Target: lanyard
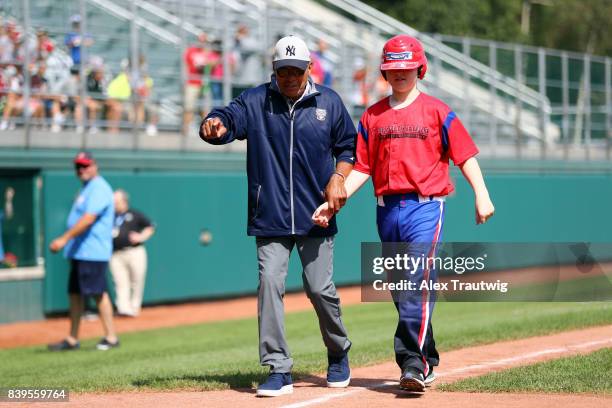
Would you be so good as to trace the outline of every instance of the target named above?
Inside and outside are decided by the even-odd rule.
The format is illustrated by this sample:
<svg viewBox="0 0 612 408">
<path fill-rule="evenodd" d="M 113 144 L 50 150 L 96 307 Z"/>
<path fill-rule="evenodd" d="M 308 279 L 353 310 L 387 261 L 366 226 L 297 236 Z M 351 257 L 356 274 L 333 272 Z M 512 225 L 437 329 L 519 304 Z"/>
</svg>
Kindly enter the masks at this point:
<svg viewBox="0 0 612 408">
<path fill-rule="evenodd" d="M 114 225 L 116 228 L 120 228 L 121 226 L 124 222 L 126 217 L 126 213 L 115 216 Z"/>
</svg>

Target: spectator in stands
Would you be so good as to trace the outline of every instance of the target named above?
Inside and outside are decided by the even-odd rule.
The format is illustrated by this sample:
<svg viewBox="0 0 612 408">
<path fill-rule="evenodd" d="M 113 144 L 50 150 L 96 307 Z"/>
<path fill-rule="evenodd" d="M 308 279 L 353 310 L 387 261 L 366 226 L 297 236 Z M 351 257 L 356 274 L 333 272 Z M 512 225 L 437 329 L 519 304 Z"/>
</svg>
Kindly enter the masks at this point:
<svg viewBox="0 0 612 408">
<path fill-rule="evenodd" d="M 49 114 L 51 114 L 53 99 L 49 92 L 49 88 L 46 63 L 41 60 L 36 65 L 36 71 L 31 77 L 31 96 L 39 100 L 42 106 L 41 107 L 40 116 L 33 116 L 41 121 Z"/>
<path fill-rule="evenodd" d="M 183 130 L 184 134 L 188 134 L 193 118 L 194 111 L 198 110 L 201 115 L 205 114 L 208 107 L 202 106 L 201 102 L 203 94 L 203 89 L 205 85 L 205 71 L 213 62 L 213 57 L 208 46 L 208 38 L 206 33 L 202 32 L 198 35 L 197 43 L 187 48 L 184 55 L 184 59 L 186 68 L 186 79 L 184 105 Z"/>
<path fill-rule="evenodd" d="M 234 57 L 236 69 L 235 75 L 239 82 L 252 85 L 261 82 L 264 78 L 263 70 L 264 62 L 262 53 L 263 49 L 256 39 L 251 36 L 248 26 L 244 24 L 240 24 L 237 29 L 234 39 Z"/>
<path fill-rule="evenodd" d="M 53 102 L 52 108 L 53 122 L 51 131 L 55 133 L 60 132 L 62 124 L 66 121 L 66 115 L 72 114 L 78 130 L 83 130 L 82 110 L 80 102 L 81 86 L 79 67 L 74 66 L 70 68 L 70 76 L 66 78 L 57 86 L 56 91 L 58 96 Z"/>
<path fill-rule="evenodd" d="M 116 77 L 112 79 L 108 86 L 107 91 L 108 100 L 106 101 L 107 107 L 107 112 L 108 130 L 112 133 L 117 133 L 119 130 L 119 123 L 125 106 L 130 113 L 132 111 L 128 105 L 132 94 L 130 79 L 128 75 L 129 64 L 127 60 L 123 60 L 121 63 L 121 71 Z"/>
<path fill-rule="evenodd" d="M 54 44 L 48 36 L 47 32 L 43 29 L 38 29 L 35 37 L 31 36 L 23 36 L 17 41 L 16 56 L 18 61 L 26 63 L 26 53 L 27 53 L 29 64 L 36 64 L 40 62 L 46 62 L 48 58 L 55 48 Z"/>
<path fill-rule="evenodd" d="M 391 95 L 392 91 L 391 87 L 382 75 L 378 75 L 376 81 L 374 85 L 374 91 L 373 100 L 379 100 Z"/>
<path fill-rule="evenodd" d="M 356 59 L 354 64 L 353 81 L 354 85 L 356 85 L 353 96 L 353 103 L 358 106 L 367 107 L 369 104 L 369 99 L 368 72 L 368 68 L 363 58 Z"/>
<path fill-rule="evenodd" d="M 6 98 L 6 94 L 8 90 L 6 72 L 7 70 L 3 68 L 0 68 L 0 106 L 4 107 L 3 106 L 5 102 Z"/>
<path fill-rule="evenodd" d="M 123 190 L 119 189 L 114 192 L 115 215 L 113 233 L 113 254 L 110 262 L 110 266 L 115 286 L 117 314 L 124 316 L 136 317 L 140 312 L 144 292 L 147 264 L 147 253 L 143 244 L 154 234 L 155 228 L 151 221 L 142 213 L 129 207 L 129 195 Z"/>
<path fill-rule="evenodd" d="M 145 121 L 146 116 L 148 115 L 148 123 L 146 129 L 146 134 L 150 136 L 157 136 L 157 130 L 158 114 L 157 107 L 153 100 L 153 89 L 154 81 L 148 73 L 145 57 L 142 54 L 139 59 L 139 65 L 137 70 L 131 70 L 131 83 L 135 91 L 136 100 L 135 103 L 135 119 L 137 126 L 141 126 Z"/>
<path fill-rule="evenodd" d="M 70 76 L 70 69 L 73 65 L 72 58 L 63 51 L 55 47 L 53 51 L 48 56 L 45 61 L 47 66 L 47 78 L 49 82 L 51 92 L 56 93 L 55 88 L 67 78 Z"/>
<path fill-rule="evenodd" d="M 44 92 L 44 82 L 38 80 L 36 74 L 31 77 L 32 92 L 30 96 L 28 106 L 25 106 L 25 99 L 23 95 L 23 86 L 24 80 L 20 67 L 8 66 L 5 71 L 7 82 L 6 87 L 8 92 L 0 126 L 0 130 L 14 129 L 14 124 L 11 120 L 11 117 L 19 115 L 26 108 L 33 118 L 42 119 L 44 112 L 43 105 L 40 98 L 36 96 Z"/>
<path fill-rule="evenodd" d="M 15 59 L 15 43 L 11 38 L 8 31 L 8 22 L 1 26 L 0 27 L 0 64 L 9 64 L 14 63 Z"/>
<path fill-rule="evenodd" d="M 215 40 L 212 45 L 212 48 L 210 52 L 212 63 L 213 64 L 210 71 L 210 88 L 213 107 L 223 106 L 223 86 L 224 68 L 222 52 L 222 42 L 219 40 Z M 230 71 L 233 71 L 233 56 L 230 54 Z"/>
<path fill-rule="evenodd" d="M 325 86 L 331 87 L 333 84 L 333 76 L 334 64 L 330 57 L 328 52 L 329 46 L 327 42 L 323 39 L 319 39 L 318 44 L 318 49 L 313 52 L 314 59 L 318 59 L 322 73 L 321 74 L 321 79 L 320 83 Z"/>
<path fill-rule="evenodd" d="M 14 19 L 9 18 L 7 21 L 6 25 L 7 33 L 11 41 L 15 44 L 19 42 L 22 37 L 22 34 L 21 29 L 17 23 Z"/>
<path fill-rule="evenodd" d="M 15 21 L 9 20 L 7 24 L 7 33 L 14 47 L 13 52 L 13 59 L 12 64 L 18 65 L 23 64 L 25 55 L 24 48 L 27 36 L 24 36 L 21 29 Z"/>
<path fill-rule="evenodd" d="M 318 54 L 311 52 L 311 62 L 312 66 L 310 76 L 313 82 L 317 84 L 322 84 L 324 79 L 324 72 Z"/>
<path fill-rule="evenodd" d="M 52 100 L 50 109 L 52 119 L 51 132 L 59 132 L 64 121 L 64 113 L 82 114 L 74 109 L 74 98 L 80 95 L 81 85 L 76 83 L 80 78 L 74 79 L 75 74 L 74 69 L 78 73 L 79 67 L 73 65 L 72 60 L 66 53 L 55 48 L 51 53 L 46 60 L 46 75 L 49 91 Z M 83 123 L 79 120 L 79 124 L 82 128 Z M 69 108 L 68 104 L 73 105 Z"/>
<path fill-rule="evenodd" d="M 53 51 L 55 47 L 53 43 L 48 36 L 47 30 L 42 29 L 38 29 L 36 36 L 37 36 L 35 46 L 33 62 L 38 62 L 42 61 L 46 62 L 49 57 Z"/>
<path fill-rule="evenodd" d="M 98 111 L 103 107 L 106 102 L 106 80 L 104 72 L 104 65 L 101 58 L 95 57 L 97 58 L 92 58 L 91 69 L 86 79 L 86 85 L 87 95 L 85 104 L 88 111 L 90 128 L 88 133 L 93 134 L 98 132 L 99 130 L 96 123 Z M 83 131 L 83 129 L 76 128 L 79 133 Z"/>
<path fill-rule="evenodd" d="M 113 195 L 112 188 L 99 173 L 97 164 L 90 152 L 79 152 L 74 160 L 76 173 L 83 185 L 78 193 L 67 220 L 67 230 L 51 242 L 49 247 L 53 253 L 64 249 L 64 256 L 71 261 L 68 289 L 70 304 L 70 334 L 62 342 L 48 345 L 49 351 L 64 351 L 80 349 L 79 328 L 85 296 L 93 296 L 97 305 L 105 335 L 97 345 L 97 350 L 107 350 L 120 346 L 114 329 L 112 304 L 107 292 L 106 275 L 107 268 L 112 252 L 112 233 L 114 214 Z"/>
<path fill-rule="evenodd" d="M 2 118 L 4 118 L 0 124 L 0 130 L 10 129 L 14 129 L 14 122 L 9 122 L 18 98 L 21 97 L 21 93 L 23 80 L 23 76 L 21 74 L 21 66 L 9 65 L 3 71 L 2 79 L 4 99 L 4 105 Z"/>
<path fill-rule="evenodd" d="M 81 47 L 83 46 L 87 47 L 92 45 L 94 41 L 91 35 L 81 32 L 81 17 L 78 13 L 70 17 L 70 21 L 72 30 L 66 34 L 64 42 L 67 47 L 75 65 L 79 65 L 81 62 Z"/>
<path fill-rule="evenodd" d="M 8 59 L 5 61 L 9 63 L 14 64 L 18 61 L 18 54 L 20 43 L 22 39 L 21 29 L 13 19 L 8 19 L 5 25 L 6 35 L 10 44 L 10 54 L 7 54 Z"/>
</svg>

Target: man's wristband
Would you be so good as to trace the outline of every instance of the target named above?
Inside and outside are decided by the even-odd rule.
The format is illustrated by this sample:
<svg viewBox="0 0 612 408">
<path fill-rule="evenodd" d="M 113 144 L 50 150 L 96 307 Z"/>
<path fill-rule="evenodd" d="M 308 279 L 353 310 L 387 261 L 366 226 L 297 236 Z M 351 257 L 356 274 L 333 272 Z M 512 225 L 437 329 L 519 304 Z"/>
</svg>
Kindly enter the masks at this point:
<svg viewBox="0 0 612 408">
<path fill-rule="evenodd" d="M 342 181 L 345 181 L 346 178 L 345 175 L 337 171 L 336 171 L 332 174 L 340 176 L 342 179 Z"/>
</svg>

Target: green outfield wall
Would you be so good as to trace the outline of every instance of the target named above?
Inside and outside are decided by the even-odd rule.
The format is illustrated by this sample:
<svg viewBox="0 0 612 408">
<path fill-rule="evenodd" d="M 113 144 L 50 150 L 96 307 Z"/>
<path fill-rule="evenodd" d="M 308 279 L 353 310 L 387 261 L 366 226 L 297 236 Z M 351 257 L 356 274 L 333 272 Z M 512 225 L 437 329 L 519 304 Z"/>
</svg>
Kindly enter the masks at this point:
<svg viewBox="0 0 612 408">
<path fill-rule="evenodd" d="M 102 173 L 114 188 L 122 188 L 130 193 L 132 206 L 146 213 L 157 224 L 157 233 L 147 244 L 149 264 L 145 294 L 145 304 L 228 297 L 255 293 L 257 286 L 257 267 L 254 238 L 246 236 L 246 179 L 243 154 L 164 154 L 96 152 Z M 475 226 L 473 196 L 469 187 L 457 171 L 452 171 L 458 189 L 446 202 L 444 241 L 525 242 L 611 242 L 612 167 L 609 163 L 585 164 L 483 161 L 487 183 L 496 207 L 496 215 L 485 225 Z M 9 305 L 1 301 L 0 321 L 33 318 L 45 314 L 66 311 L 67 305 L 66 289 L 69 263 L 60 255 L 51 254 L 46 248 L 51 239 L 64 231 L 65 221 L 79 184 L 71 169 L 70 158 L 75 152 L 54 153 L 34 152 L 22 160 L 4 161 L 13 168 L 28 169 L 32 178 L 40 178 L 40 230 L 32 245 L 38 245 L 44 259 L 44 279 L 29 283 L 30 304 L 40 308 L 39 313 L 8 313 Z M 339 233 L 336 238 L 335 280 L 338 285 L 358 283 L 360 276 L 360 246 L 362 241 L 376 242 L 378 238 L 375 226 L 375 204 L 370 183 L 347 204 L 339 216 Z M 301 274 L 297 254 L 294 254 L 286 288 L 293 290 L 301 288 Z M 204 246 L 199 239 L 203 231 L 211 233 L 212 241 Z M 0 281 L 0 296 L 5 297 L 10 285 L 15 283 Z"/>
<path fill-rule="evenodd" d="M 44 318 L 43 295 L 43 289 L 44 279 L 29 279 L 25 280 L 0 281 L 0 323 L 4 323 L 25 320 L 38 320 Z"/>
</svg>

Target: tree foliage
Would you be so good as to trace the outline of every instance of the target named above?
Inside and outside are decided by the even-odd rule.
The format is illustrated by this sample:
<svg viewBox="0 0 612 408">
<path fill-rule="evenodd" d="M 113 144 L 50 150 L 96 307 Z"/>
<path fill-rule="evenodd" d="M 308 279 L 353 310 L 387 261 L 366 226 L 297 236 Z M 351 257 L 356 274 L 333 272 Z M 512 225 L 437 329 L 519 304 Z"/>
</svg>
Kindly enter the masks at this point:
<svg viewBox="0 0 612 408">
<path fill-rule="evenodd" d="M 566 49 L 603 55 L 612 55 L 612 0 L 555 0 L 552 7 L 542 7 L 535 9 L 532 22 L 532 36 L 531 40 L 533 44 L 554 48 Z"/>
<path fill-rule="evenodd" d="M 612 55 L 612 0 L 363 0 L 368 4 L 402 21 L 420 31 L 521 43 L 584 52 L 590 51 L 596 54 Z M 524 1 L 531 2 L 529 32 L 521 33 L 521 22 Z"/>
</svg>

